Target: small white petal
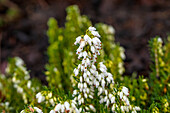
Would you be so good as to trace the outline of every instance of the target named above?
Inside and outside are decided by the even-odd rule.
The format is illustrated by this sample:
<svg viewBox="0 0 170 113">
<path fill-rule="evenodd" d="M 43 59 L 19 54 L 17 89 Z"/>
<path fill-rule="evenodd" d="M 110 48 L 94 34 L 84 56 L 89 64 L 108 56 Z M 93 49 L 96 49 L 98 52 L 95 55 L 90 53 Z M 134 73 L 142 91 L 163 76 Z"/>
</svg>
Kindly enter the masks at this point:
<svg viewBox="0 0 170 113">
<path fill-rule="evenodd" d="M 43 113 L 42 110 L 37 107 L 34 107 L 35 110 L 39 113 Z"/>
<path fill-rule="evenodd" d="M 70 109 L 70 104 L 67 102 L 65 102 L 64 105 L 67 111 L 68 110 Z"/>
<path fill-rule="evenodd" d="M 62 105 L 60 103 L 56 105 L 54 109 L 57 113 L 61 108 Z"/>
<path fill-rule="evenodd" d="M 50 113 L 55 113 L 55 111 L 53 110 L 51 110 Z"/>
<path fill-rule="evenodd" d="M 99 33 L 96 31 L 91 31 L 91 33 L 95 36 L 100 37 Z"/>
<path fill-rule="evenodd" d="M 95 27 L 91 27 L 91 25 L 88 29 L 90 30 L 88 31 L 95 31 L 97 29 Z"/>
</svg>

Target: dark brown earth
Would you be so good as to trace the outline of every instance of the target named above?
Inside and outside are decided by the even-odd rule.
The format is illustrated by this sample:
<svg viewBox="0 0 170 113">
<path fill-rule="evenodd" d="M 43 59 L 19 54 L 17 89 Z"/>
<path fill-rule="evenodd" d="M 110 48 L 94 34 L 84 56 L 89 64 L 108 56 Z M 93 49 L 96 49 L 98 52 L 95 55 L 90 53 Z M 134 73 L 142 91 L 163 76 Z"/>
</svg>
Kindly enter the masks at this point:
<svg viewBox="0 0 170 113">
<path fill-rule="evenodd" d="M 0 2 L 0 18 L 5 19 L 2 25 L 0 21 L 0 66 L 1 72 L 4 72 L 9 57 L 18 56 L 22 58 L 26 63 L 29 70 L 31 70 L 31 75 L 41 78 L 44 81 L 45 76 L 43 72 L 45 70 L 44 67 L 48 60 L 48 58 L 46 54 L 46 50 L 48 45 L 48 38 L 46 35 L 46 30 L 48 29 L 46 24 L 49 17 L 54 17 L 58 20 L 59 26 L 63 27 L 64 25 L 66 13 L 65 8 L 70 5 L 77 4 L 81 10 L 81 14 L 85 14 L 91 19 L 93 23 L 102 22 L 111 25 L 115 28 L 116 32 L 115 36 L 116 38 L 116 42 L 119 42 L 121 46 L 125 47 L 126 53 L 126 57 L 125 64 L 126 70 L 125 74 L 129 75 L 136 71 L 138 74 L 147 76 L 149 71 L 149 67 L 150 61 L 148 47 L 148 40 L 152 37 L 158 35 L 166 39 L 168 33 L 170 33 L 170 0 L 10 0 L 12 1 L 6 0 L 5 4 Z M 15 9 L 19 12 L 17 14 L 11 17 L 6 16 L 7 10 L 11 8 Z"/>
</svg>

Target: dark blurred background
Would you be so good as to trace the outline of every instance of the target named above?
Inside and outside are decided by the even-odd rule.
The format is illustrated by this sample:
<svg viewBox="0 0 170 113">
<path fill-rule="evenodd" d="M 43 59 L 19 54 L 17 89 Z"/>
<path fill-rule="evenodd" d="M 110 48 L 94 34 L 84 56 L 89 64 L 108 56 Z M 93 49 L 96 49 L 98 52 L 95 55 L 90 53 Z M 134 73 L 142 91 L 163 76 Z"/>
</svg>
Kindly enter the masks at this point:
<svg viewBox="0 0 170 113">
<path fill-rule="evenodd" d="M 168 33 L 170 32 L 170 0 L 0 0 L 0 69 L 3 74 L 9 57 L 18 56 L 22 58 L 26 63 L 28 69 L 31 70 L 31 75 L 42 78 L 45 76 L 43 72 L 45 70 L 44 67 L 48 60 L 46 53 L 47 48 L 48 44 L 48 37 L 46 36 L 47 24 L 49 17 L 55 17 L 58 21 L 60 27 L 64 27 L 66 12 L 65 10 L 67 6 L 75 4 L 79 6 L 81 13 L 87 15 L 93 23 L 102 22 L 111 25 L 115 28 L 116 32 L 115 37 L 116 42 L 119 42 L 121 46 L 125 47 L 126 53 L 125 51 L 126 56 L 125 65 L 126 70 L 125 74 L 131 74 L 136 71 L 138 74 L 147 76 L 149 71 L 150 57 L 149 59 L 148 40 L 152 37 L 158 35 L 166 39 Z"/>
</svg>

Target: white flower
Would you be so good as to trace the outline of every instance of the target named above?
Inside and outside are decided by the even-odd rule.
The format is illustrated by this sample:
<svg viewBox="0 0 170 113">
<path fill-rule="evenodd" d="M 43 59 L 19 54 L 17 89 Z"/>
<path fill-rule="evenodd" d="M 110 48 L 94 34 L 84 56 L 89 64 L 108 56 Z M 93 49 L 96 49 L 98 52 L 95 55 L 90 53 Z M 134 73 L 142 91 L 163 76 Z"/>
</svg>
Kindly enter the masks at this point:
<svg viewBox="0 0 170 113">
<path fill-rule="evenodd" d="M 27 84 L 27 86 L 30 90 L 31 85 L 31 81 L 28 81 Z"/>
<path fill-rule="evenodd" d="M 9 102 L 5 102 L 5 106 L 8 107 L 9 106 Z"/>
<path fill-rule="evenodd" d="M 91 31 L 91 33 L 95 36 L 100 37 L 99 33 L 96 31 Z"/>
<path fill-rule="evenodd" d="M 99 90 L 98 95 L 99 96 L 102 92 L 103 91 L 102 87 L 98 87 L 98 92 Z"/>
<path fill-rule="evenodd" d="M 119 94 L 120 98 L 121 100 L 123 96 L 123 92 L 120 92 Z"/>
<path fill-rule="evenodd" d="M 91 49 L 92 53 L 95 53 L 95 49 L 94 46 L 91 46 Z"/>
<path fill-rule="evenodd" d="M 74 43 L 75 45 L 79 43 L 80 43 L 81 37 L 82 36 L 80 36 L 76 38 L 76 42 Z"/>
<path fill-rule="evenodd" d="M 117 105 L 113 104 L 112 109 L 112 111 L 115 111 L 116 106 Z"/>
<path fill-rule="evenodd" d="M 65 110 L 65 109 L 64 105 L 61 105 L 61 112 L 64 112 Z"/>
<path fill-rule="evenodd" d="M 115 33 L 115 29 L 111 26 L 109 26 L 108 29 L 109 33 L 114 34 Z"/>
<path fill-rule="evenodd" d="M 93 96 L 91 95 L 88 96 L 92 99 L 93 99 Z"/>
<path fill-rule="evenodd" d="M 95 106 L 89 105 L 89 108 L 94 112 L 96 112 L 96 109 L 93 107 Z"/>
<path fill-rule="evenodd" d="M 75 103 L 72 102 L 71 105 L 73 108 L 76 108 Z M 76 102 L 76 104 L 77 104 L 77 103 Z"/>
<path fill-rule="evenodd" d="M 109 97 L 110 101 L 113 96 L 112 94 L 109 94 Z"/>
<path fill-rule="evenodd" d="M 108 93 L 108 91 L 106 89 L 105 92 L 106 96 Z"/>
<path fill-rule="evenodd" d="M 129 100 L 126 100 L 126 103 L 129 107 L 130 103 Z"/>
<path fill-rule="evenodd" d="M 95 83 L 97 89 L 99 85 L 99 82 L 97 81 Z"/>
<path fill-rule="evenodd" d="M 85 82 L 84 84 L 84 88 L 87 88 L 87 84 Z"/>
<path fill-rule="evenodd" d="M 40 103 L 45 100 L 45 98 L 41 93 L 40 91 L 37 95 L 36 93 L 36 98 L 38 99 L 38 103 Z"/>
<path fill-rule="evenodd" d="M 124 110 L 124 106 L 121 106 L 121 112 L 125 113 L 123 112 L 126 112 Z"/>
<path fill-rule="evenodd" d="M 87 52 L 85 50 L 83 53 L 83 57 L 86 58 L 87 56 Z"/>
<path fill-rule="evenodd" d="M 82 112 L 82 108 L 79 108 L 79 112 Z"/>
<path fill-rule="evenodd" d="M 89 109 L 86 105 L 85 109 L 88 111 L 89 111 Z"/>
<path fill-rule="evenodd" d="M 74 90 L 73 93 L 73 95 L 76 95 L 77 94 L 77 90 Z"/>
<path fill-rule="evenodd" d="M 124 110 L 127 112 L 129 112 L 129 106 L 124 106 Z"/>
<path fill-rule="evenodd" d="M 23 65 L 24 63 L 22 59 L 18 57 L 16 57 L 16 66 L 20 66 L 19 67 Z"/>
<path fill-rule="evenodd" d="M 108 107 L 110 102 L 111 101 L 107 100 L 106 105 Z"/>
<path fill-rule="evenodd" d="M 79 70 L 75 68 L 74 71 L 75 76 L 77 76 L 79 72 Z"/>
<path fill-rule="evenodd" d="M 83 48 L 86 44 L 86 42 L 85 41 L 81 41 L 80 46 L 80 48 L 84 49 Z"/>
<path fill-rule="evenodd" d="M 136 111 L 132 111 L 131 113 L 138 113 Z"/>
<path fill-rule="evenodd" d="M 95 27 L 91 27 L 91 25 L 88 29 L 90 30 L 88 31 L 95 31 L 97 29 Z"/>
<path fill-rule="evenodd" d="M 30 79 L 30 77 L 31 76 L 27 75 L 23 78 L 26 80 Z M 26 73 L 27 74 L 28 74 L 27 70 Z"/>
<path fill-rule="evenodd" d="M 87 35 L 85 35 L 84 38 L 85 41 L 89 43 L 90 46 L 91 44 L 91 38 Z"/>
<path fill-rule="evenodd" d="M 79 54 L 79 57 L 83 57 L 82 56 L 80 53 L 83 49 L 79 47 L 77 50 L 76 54 Z"/>
<path fill-rule="evenodd" d="M 101 46 L 101 42 L 99 38 L 95 37 L 92 39 L 93 44 L 96 46 Z"/>
<path fill-rule="evenodd" d="M 128 96 L 129 94 L 128 88 L 127 88 L 123 86 L 122 91 L 124 94 Z"/>
<path fill-rule="evenodd" d="M 19 113 L 25 113 L 25 110 L 23 110 Z"/>
<path fill-rule="evenodd" d="M 136 106 L 133 108 L 138 111 L 142 110 L 139 108 L 141 107 Z"/>
<path fill-rule="evenodd" d="M 88 57 L 86 60 L 87 65 L 90 65 L 90 61 Z"/>
<path fill-rule="evenodd" d="M 99 102 L 100 102 L 101 105 L 104 101 L 103 97 Z"/>
<path fill-rule="evenodd" d="M 115 96 L 114 96 L 112 97 L 111 98 L 111 103 L 115 103 Z"/>
<path fill-rule="evenodd" d="M 48 97 L 51 98 L 52 96 L 52 92 L 50 92 L 49 94 L 48 92 Z"/>
<path fill-rule="evenodd" d="M 34 107 L 35 110 L 39 113 L 43 113 L 42 110 L 37 107 Z"/>
<path fill-rule="evenodd" d="M 89 89 L 89 88 L 86 89 L 87 91 L 88 94 L 90 90 Z"/>
<path fill-rule="evenodd" d="M 70 109 L 70 104 L 66 101 L 64 104 L 64 105 L 67 111 L 68 110 Z"/>
<path fill-rule="evenodd" d="M 80 77 L 80 81 L 82 84 L 83 80 L 82 76 L 80 76 Z"/>
<path fill-rule="evenodd" d="M 96 70 L 96 67 L 93 63 L 92 66 L 91 66 L 93 70 Z"/>
<path fill-rule="evenodd" d="M 84 73 L 83 76 L 85 80 L 87 76 L 87 73 Z"/>
<path fill-rule="evenodd" d="M 50 99 L 49 101 L 53 107 L 55 104 L 55 103 L 53 99 Z"/>
<path fill-rule="evenodd" d="M 158 42 L 162 43 L 163 42 L 161 38 L 159 36 L 158 41 Z"/>
<path fill-rule="evenodd" d="M 106 102 L 108 98 L 107 97 L 106 95 L 104 98 L 104 102 Z"/>
<path fill-rule="evenodd" d="M 85 98 L 87 98 L 87 94 L 86 93 L 84 94 Z"/>
<path fill-rule="evenodd" d="M 50 113 L 55 113 L 55 111 L 53 110 L 51 110 Z"/>
<path fill-rule="evenodd" d="M 17 88 L 17 92 L 19 93 L 23 93 L 23 87 L 22 89 L 19 85 Z"/>
<path fill-rule="evenodd" d="M 106 80 L 102 79 L 102 83 L 101 84 L 104 89 L 105 86 L 105 81 Z"/>
<path fill-rule="evenodd" d="M 126 103 L 128 100 L 129 99 L 125 96 L 123 96 L 123 99 Z"/>
<path fill-rule="evenodd" d="M 84 98 L 81 98 L 81 103 L 84 103 Z"/>
<path fill-rule="evenodd" d="M 85 68 L 82 64 L 81 69 L 81 71 L 84 71 L 84 67 Z"/>
<path fill-rule="evenodd" d="M 106 70 L 108 69 L 106 67 L 103 63 L 103 62 L 98 63 L 100 64 L 100 67 L 105 69 Z"/>
<path fill-rule="evenodd" d="M 78 57 L 79 60 L 83 55 L 83 53 L 81 52 Z M 77 53 L 76 52 L 76 54 L 77 54 Z"/>
<path fill-rule="evenodd" d="M 78 99 L 79 101 L 81 97 L 81 94 L 79 94 Z"/>
<path fill-rule="evenodd" d="M 60 103 L 56 105 L 54 109 L 57 113 L 61 108 L 61 104 Z"/>
</svg>

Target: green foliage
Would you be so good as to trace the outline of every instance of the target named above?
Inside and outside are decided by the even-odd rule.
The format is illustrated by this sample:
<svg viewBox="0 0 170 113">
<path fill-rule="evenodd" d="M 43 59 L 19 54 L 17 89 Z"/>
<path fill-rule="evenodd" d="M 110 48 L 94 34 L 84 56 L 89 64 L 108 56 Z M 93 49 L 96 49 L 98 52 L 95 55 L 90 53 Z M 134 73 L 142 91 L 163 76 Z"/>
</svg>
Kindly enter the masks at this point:
<svg viewBox="0 0 170 113">
<path fill-rule="evenodd" d="M 161 112 L 166 111 L 167 108 L 163 108 L 162 105 L 162 101 L 160 100 L 168 101 L 170 97 L 169 96 L 169 87 L 170 71 L 170 67 L 169 58 L 168 58 L 170 53 L 169 48 L 168 50 L 170 43 L 168 38 L 168 40 L 164 46 L 163 47 L 163 42 L 161 38 L 159 37 L 155 37 L 149 41 L 150 51 L 153 65 L 152 63 L 151 67 L 152 71 L 150 74 L 150 79 L 149 84 L 151 88 L 148 93 L 151 99 L 151 102 L 156 101 L 158 105 L 158 108 Z M 169 110 L 169 107 L 168 108 Z"/>
<path fill-rule="evenodd" d="M 83 34 L 89 26 L 93 25 L 86 15 L 80 15 L 80 11 L 76 5 L 66 8 L 67 13 L 65 27 L 62 28 L 58 26 L 58 22 L 54 18 L 50 18 L 47 24 L 49 28 L 47 32 L 49 39 L 49 46 L 47 52 L 49 59 L 48 64 L 45 65 L 47 71 L 45 72 L 48 85 L 42 89 L 42 85 L 38 80 L 34 78 L 30 78 L 29 72 L 26 70 L 24 62 L 19 58 L 17 57 L 9 59 L 8 67 L 6 68 L 6 75 L 0 74 L 0 112 L 18 112 L 25 108 L 25 110 L 31 111 L 29 110 L 35 106 L 41 109 L 44 113 L 48 112 L 55 107 L 56 103 L 68 101 L 70 103 L 72 99 L 72 95 L 73 90 L 76 86 L 76 82 L 79 82 L 79 79 L 74 76 L 72 76 L 74 68 L 81 62 L 77 60 L 76 48 L 73 44 L 78 36 Z M 98 61 L 103 61 L 106 66 L 108 70 L 113 76 L 115 82 L 125 86 L 129 88 L 130 92 L 129 98 L 132 105 L 140 106 L 142 113 L 155 113 L 170 112 L 169 102 L 170 103 L 169 87 L 170 87 L 169 81 L 170 77 L 170 36 L 163 42 L 161 38 L 159 37 L 152 38 L 149 42 L 150 53 L 151 57 L 151 71 L 148 79 L 140 75 L 134 74 L 131 76 L 121 76 L 125 70 L 123 66 L 124 64 L 123 60 L 125 59 L 124 49 L 118 44 L 114 42 L 114 31 L 113 27 L 102 23 L 98 23 L 94 25 L 98 31 L 102 38 L 101 37 L 102 46 L 103 50 L 100 51 L 101 55 L 98 57 Z M 111 111 L 102 104 L 99 104 L 95 99 L 90 103 L 94 105 L 98 112 L 106 112 Z M 37 102 L 36 95 L 39 91 L 45 100 L 41 103 Z M 118 84 L 117 88 L 121 91 L 121 87 Z M 15 14 L 13 12 L 8 14 Z M 2 18 L 0 24 L 2 24 Z M 25 107 L 24 104 L 28 104 Z M 115 101 L 119 101 L 118 99 Z"/>
<path fill-rule="evenodd" d="M 75 61 L 75 54 L 73 53 L 75 49 L 75 48 L 73 45 L 75 38 L 76 37 L 83 33 L 88 27 L 89 26 L 91 26 L 91 23 L 86 16 L 80 16 L 80 14 L 79 10 L 77 6 L 71 6 L 67 8 L 67 15 L 66 19 L 65 28 L 59 28 L 57 24 L 57 22 L 54 18 L 50 18 L 48 22 L 49 30 L 48 28 L 47 34 L 49 38 L 49 41 L 50 45 L 47 52 L 49 57 L 49 64 L 45 67 L 47 67 L 47 73 L 46 71 L 47 78 L 48 83 L 49 81 L 49 86 L 55 86 L 59 88 L 68 88 L 72 87 L 69 85 L 71 84 L 69 79 L 72 72 Z M 53 81 L 53 80 L 55 77 L 57 81 Z M 56 71 L 57 68 L 57 73 Z"/>
<path fill-rule="evenodd" d="M 30 76 L 24 65 L 24 63 L 20 58 L 17 57 L 9 59 L 8 68 L 7 66 L 6 73 L 8 74 L 4 75 L 1 74 L 0 79 L 0 88 L 2 95 L 2 97 L 1 102 L 4 103 L 4 105 L 0 105 L 0 109 L 6 110 L 6 111 L 10 112 L 19 111 L 23 108 L 25 103 L 26 104 L 33 102 L 33 103 L 36 102 L 34 95 L 40 90 L 40 82 L 36 79 L 35 78 L 31 79 L 30 80 Z M 4 109 L 3 109 L 5 104 L 5 103 L 9 103 L 9 106 L 13 106 L 11 107 L 7 107 Z"/>
</svg>

